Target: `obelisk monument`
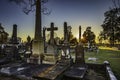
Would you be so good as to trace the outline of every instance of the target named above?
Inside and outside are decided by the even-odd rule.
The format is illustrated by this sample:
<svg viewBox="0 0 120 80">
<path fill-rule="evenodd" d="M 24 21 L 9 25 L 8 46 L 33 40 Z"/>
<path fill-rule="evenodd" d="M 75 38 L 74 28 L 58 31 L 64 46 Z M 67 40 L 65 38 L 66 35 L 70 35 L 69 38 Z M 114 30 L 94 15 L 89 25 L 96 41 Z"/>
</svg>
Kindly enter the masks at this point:
<svg viewBox="0 0 120 80">
<path fill-rule="evenodd" d="M 40 55 L 44 53 L 44 41 L 42 35 L 42 28 L 41 15 L 41 0 L 36 0 L 36 15 L 35 20 L 36 18 L 35 23 L 35 32 L 34 39 L 32 45 L 32 47 L 33 55 L 37 55 L 39 57 L 38 64 L 41 64 L 39 63 L 40 57 Z"/>
<path fill-rule="evenodd" d="M 18 44 L 17 35 L 17 25 L 15 23 L 13 26 L 13 30 L 11 43 L 14 44 Z"/>
</svg>

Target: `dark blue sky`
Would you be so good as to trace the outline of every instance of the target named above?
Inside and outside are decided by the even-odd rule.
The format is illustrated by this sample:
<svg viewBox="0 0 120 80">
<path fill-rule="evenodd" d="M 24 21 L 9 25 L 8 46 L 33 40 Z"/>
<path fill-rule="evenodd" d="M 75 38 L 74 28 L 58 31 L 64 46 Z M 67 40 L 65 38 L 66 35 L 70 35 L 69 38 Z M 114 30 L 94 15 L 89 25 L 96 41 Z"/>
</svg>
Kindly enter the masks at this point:
<svg viewBox="0 0 120 80">
<path fill-rule="evenodd" d="M 67 24 L 72 26 L 72 31 L 75 37 L 76 36 L 78 35 L 78 28 L 80 24 L 82 27 L 82 32 L 84 31 L 87 26 L 92 26 L 92 31 L 93 31 L 97 34 L 99 33 L 101 29 L 100 25 L 103 23 L 104 17 L 104 12 L 110 9 L 108 8 L 111 7 L 113 5 L 111 0 L 48 0 L 48 2 L 43 6 L 45 6 L 52 11 L 50 15 L 42 15 L 42 26 L 44 26 L 49 27 L 51 22 L 54 22 L 55 24 L 59 29 L 60 30 L 56 31 L 57 35 L 61 37 L 62 35 L 63 37 L 63 25 L 64 21 L 68 22 L 69 23 Z M 34 12 L 27 15 L 22 12 L 22 7 L 18 6 L 14 3 L 9 3 L 8 0 L 1 0 L 0 5 L 0 24 L 1 22 L 7 32 L 11 35 L 12 30 L 12 26 L 13 24 L 17 24 L 18 26 L 18 36 L 22 37 L 23 39 L 24 41 L 29 34 L 32 38 L 34 34 L 35 13 Z"/>
</svg>

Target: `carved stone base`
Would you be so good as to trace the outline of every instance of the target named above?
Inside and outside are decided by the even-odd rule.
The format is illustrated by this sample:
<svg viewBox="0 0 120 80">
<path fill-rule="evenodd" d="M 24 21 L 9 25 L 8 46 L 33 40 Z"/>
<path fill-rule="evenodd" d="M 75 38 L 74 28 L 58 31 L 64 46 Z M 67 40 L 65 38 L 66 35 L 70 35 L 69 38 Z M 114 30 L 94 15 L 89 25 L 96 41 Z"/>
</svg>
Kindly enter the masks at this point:
<svg viewBox="0 0 120 80">
<path fill-rule="evenodd" d="M 38 54 L 39 55 L 44 53 L 44 44 L 43 40 L 33 40 L 32 51 L 33 49 L 33 54 Z"/>
<path fill-rule="evenodd" d="M 38 40 L 33 40 L 32 49 L 32 55 L 28 60 L 29 63 L 40 64 L 42 63 L 40 57 L 41 59 L 40 55 L 44 53 L 44 43 L 42 39 Z"/>
<path fill-rule="evenodd" d="M 35 54 L 33 55 L 29 58 L 27 59 L 27 63 L 37 64 L 41 64 L 41 60 L 39 55 Z"/>
</svg>

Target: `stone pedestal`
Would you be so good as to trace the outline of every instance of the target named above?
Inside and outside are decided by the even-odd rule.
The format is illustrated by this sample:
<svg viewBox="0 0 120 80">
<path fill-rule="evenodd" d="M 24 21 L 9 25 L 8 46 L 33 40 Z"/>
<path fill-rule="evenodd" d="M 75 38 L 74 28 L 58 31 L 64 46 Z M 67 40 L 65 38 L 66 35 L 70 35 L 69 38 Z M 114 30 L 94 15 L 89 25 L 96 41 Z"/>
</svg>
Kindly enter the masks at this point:
<svg viewBox="0 0 120 80">
<path fill-rule="evenodd" d="M 47 49 L 47 53 L 45 53 L 45 60 L 48 61 L 56 63 L 56 62 L 58 59 L 58 55 L 56 47 L 51 45 L 48 45 Z"/>
<path fill-rule="evenodd" d="M 41 55 L 39 54 L 44 53 L 44 44 L 43 40 L 33 40 L 33 44 L 32 49 L 33 47 L 32 52 L 33 50 L 33 55 L 36 54 Z"/>
<path fill-rule="evenodd" d="M 40 64 L 42 63 L 40 63 L 40 59 L 39 55 L 34 55 L 36 54 L 32 55 L 31 57 L 27 59 L 27 63 Z"/>
<path fill-rule="evenodd" d="M 47 53 L 50 54 L 54 54 L 55 52 L 55 50 L 53 46 L 52 45 L 48 45 L 47 49 Z"/>
<path fill-rule="evenodd" d="M 60 77 L 68 68 L 69 70 L 69 68 L 71 64 L 70 65 L 71 61 L 70 59 L 65 59 L 67 60 L 61 60 L 59 61 L 54 65 L 46 69 L 42 72 L 41 72 L 34 76 L 35 77 L 40 80 L 61 80 Z"/>
<path fill-rule="evenodd" d="M 40 55 L 44 53 L 44 44 L 43 40 L 34 40 L 33 43 L 33 50 L 31 51 L 33 51 L 32 55 L 29 59 L 28 62 L 31 63 L 41 64 L 41 59 Z"/>
</svg>

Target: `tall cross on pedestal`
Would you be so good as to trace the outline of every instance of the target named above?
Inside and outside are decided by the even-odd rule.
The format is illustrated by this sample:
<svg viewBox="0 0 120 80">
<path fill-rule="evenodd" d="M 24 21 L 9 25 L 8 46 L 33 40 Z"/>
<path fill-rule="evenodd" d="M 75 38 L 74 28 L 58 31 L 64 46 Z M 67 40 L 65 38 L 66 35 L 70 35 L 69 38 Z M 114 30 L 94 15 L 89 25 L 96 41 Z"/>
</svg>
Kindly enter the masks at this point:
<svg viewBox="0 0 120 80">
<path fill-rule="evenodd" d="M 50 44 L 53 45 L 54 45 L 54 31 L 59 29 L 56 27 L 54 27 L 54 23 L 51 23 L 51 27 L 46 29 L 48 30 L 46 31 L 50 31 Z"/>
</svg>

